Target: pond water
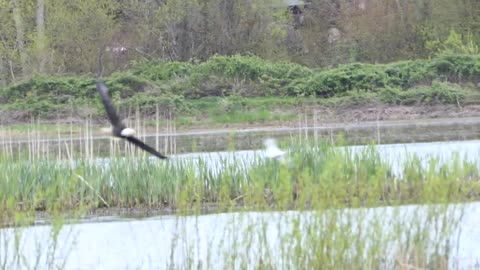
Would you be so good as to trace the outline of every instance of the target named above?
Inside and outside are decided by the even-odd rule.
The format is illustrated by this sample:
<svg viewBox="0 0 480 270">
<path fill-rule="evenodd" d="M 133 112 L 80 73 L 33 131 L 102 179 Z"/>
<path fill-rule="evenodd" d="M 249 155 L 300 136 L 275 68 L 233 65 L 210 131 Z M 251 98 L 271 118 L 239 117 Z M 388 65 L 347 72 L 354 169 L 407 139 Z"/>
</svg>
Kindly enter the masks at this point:
<svg viewBox="0 0 480 270">
<path fill-rule="evenodd" d="M 302 223 L 314 222 L 316 212 L 258 212 L 228 213 L 181 217 L 175 216 L 160 216 L 140 220 L 116 219 L 110 221 L 65 225 L 59 233 L 56 250 L 52 249 L 55 242 L 51 240 L 51 226 L 37 226 L 20 229 L 3 229 L 0 234 L 3 239 L 9 238 L 13 240 L 16 233 L 21 236 L 18 251 L 23 255 L 19 269 L 28 269 L 24 265 L 39 265 L 38 269 L 47 269 L 49 264 L 65 269 L 169 269 L 169 265 L 176 269 L 197 268 L 200 264 L 202 269 L 224 269 L 230 252 L 244 256 L 246 261 L 254 261 L 260 256 L 268 257 L 277 269 L 287 269 L 283 265 L 289 262 L 282 262 L 282 237 L 292 231 L 292 223 L 298 220 Z M 456 249 L 449 261 L 450 269 L 479 269 L 480 255 L 480 203 L 473 203 L 463 206 L 464 216 L 460 225 L 461 233 L 458 238 L 458 231 L 451 234 L 451 243 Z M 363 216 L 363 222 L 387 220 L 383 225 L 385 230 L 392 226 L 388 220 L 393 219 L 395 210 L 397 216 L 403 217 L 402 225 L 419 222 L 418 216 L 411 214 L 416 213 L 426 217 L 427 206 L 403 206 L 394 208 L 390 207 L 351 210 L 354 220 L 356 216 Z M 6 269 L 15 269 L 15 261 L 13 244 L 9 243 L 0 249 L 1 259 L 7 265 Z M 305 225 L 306 230 L 316 225 Z M 435 230 L 435 225 L 431 223 L 430 230 Z M 263 233 L 251 233 L 256 230 Z M 355 222 L 349 225 L 356 227 Z"/>
<path fill-rule="evenodd" d="M 130 219 L 114 218 L 92 222 L 85 221 L 64 226 L 58 236 L 58 241 L 52 241 L 52 229 L 50 225 L 35 226 L 24 228 L 9 228 L 0 230 L 0 268 L 4 265 L 6 269 L 22 269 L 33 268 L 46 269 L 50 266 L 58 266 L 62 269 L 166 269 L 173 265 L 173 269 L 195 268 L 200 265 L 202 269 L 225 269 L 224 263 L 230 251 L 234 250 L 239 254 L 244 254 L 246 262 L 267 254 L 275 260 L 270 261 L 278 268 L 285 268 L 281 253 L 282 247 L 281 237 L 290 231 L 295 218 L 307 223 L 314 220 L 315 212 L 288 211 L 290 212 L 252 212 L 212 214 L 196 216 L 160 216 L 143 219 Z M 377 146 L 379 151 L 391 164 L 393 169 L 409 155 L 417 155 L 421 158 L 436 157 L 440 162 L 448 161 L 455 152 L 463 158 L 477 162 L 480 152 L 480 141 L 463 141 L 402 144 L 389 144 Z M 461 208 L 464 215 L 459 226 L 460 231 L 453 232 L 448 236 L 452 245 L 459 248 L 454 253 L 454 258 L 450 258 L 449 265 L 454 269 L 480 269 L 480 203 L 469 203 L 451 211 L 457 211 Z M 390 219 L 394 220 L 394 211 L 404 224 L 419 222 L 431 206 L 402 206 L 351 210 L 354 217 L 366 211 L 363 220 L 384 220 L 382 228 L 389 230 Z M 191 159 L 202 157 L 214 166 L 220 160 L 233 155 L 243 157 L 247 160 L 254 155 L 263 155 L 259 149 L 250 151 L 201 153 L 178 155 L 173 159 Z M 262 237 L 255 237 L 246 241 L 245 239 L 253 229 L 263 230 Z M 435 224 L 423 223 L 433 231 L 437 229 Z M 362 146 L 351 146 L 353 152 L 362 150 Z M 425 213 L 415 217 L 407 213 Z M 248 241 L 248 246 L 237 245 Z M 354 222 L 348 226 L 359 226 Z M 264 237 L 264 245 L 259 244 Z M 16 258 L 15 254 L 23 255 Z"/>
</svg>

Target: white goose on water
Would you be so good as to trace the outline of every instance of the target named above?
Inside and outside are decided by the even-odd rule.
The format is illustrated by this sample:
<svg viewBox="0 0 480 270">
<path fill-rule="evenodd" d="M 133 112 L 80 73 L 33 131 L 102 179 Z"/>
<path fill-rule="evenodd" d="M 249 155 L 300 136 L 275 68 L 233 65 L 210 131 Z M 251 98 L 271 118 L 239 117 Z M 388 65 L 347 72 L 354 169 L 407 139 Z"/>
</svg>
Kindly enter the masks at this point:
<svg viewBox="0 0 480 270">
<path fill-rule="evenodd" d="M 274 138 L 269 138 L 264 140 L 264 144 L 266 148 L 265 152 L 265 156 L 268 158 L 283 160 L 286 153 L 286 152 L 279 149 Z"/>
</svg>

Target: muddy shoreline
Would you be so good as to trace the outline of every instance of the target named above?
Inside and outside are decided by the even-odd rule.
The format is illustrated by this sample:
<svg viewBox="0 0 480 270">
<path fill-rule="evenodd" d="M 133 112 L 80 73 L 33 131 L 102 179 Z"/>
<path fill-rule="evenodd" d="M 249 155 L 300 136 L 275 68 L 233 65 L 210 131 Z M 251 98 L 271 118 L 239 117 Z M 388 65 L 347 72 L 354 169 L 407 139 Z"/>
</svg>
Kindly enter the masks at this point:
<svg viewBox="0 0 480 270">
<path fill-rule="evenodd" d="M 300 117 L 294 121 L 261 121 L 248 123 L 218 124 L 205 125 L 200 119 L 188 126 L 176 126 L 173 131 L 162 126 L 157 134 L 155 128 L 150 126 L 142 127 L 142 136 L 149 137 L 153 136 L 170 137 L 239 133 L 264 132 L 296 131 L 310 129 L 315 129 L 321 131 L 342 129 L 347 130 L 379 128 L 390 128 L 432 126 L 446 126 L 459 124 L 468 125 L 480 125 L 480 105 L 468 105 L 464 106 L 444 105 L 418 106 L 391 106 L 371 104 L 367 105 L 333 109 L 329 107 L 319 106 L 312 108 L 300 108 L 295 112 Z M 64 118 L 56 120 L 38 120 L 34 122 L 17 122 L 4 126 L 0 133 L 0 143 L 13 142 L 25 142 L 31 140 L 19 132 L 9 131 L 9 125 L 26 124 L 31 124 L 31 133 L 36 135 L 39 140 L 80 140 L 84 139 L 84 134 L 77 134 L 69 132 L 58 132 L 52 129 L 45 131 L 35 130 L 35 123 L 48 125 L 63 124 L 71 124 L 78 128 L 85 124 L 85 119 L 77 118 L 73 119 Z M 109 133 L 105 130 L 108 125 L 105 121 L 92 121 L 91 131 L 92 139 L 104 139 L 109 138 Z M 148 116 L 143 120 L 149 120 Z"/>
</svg>

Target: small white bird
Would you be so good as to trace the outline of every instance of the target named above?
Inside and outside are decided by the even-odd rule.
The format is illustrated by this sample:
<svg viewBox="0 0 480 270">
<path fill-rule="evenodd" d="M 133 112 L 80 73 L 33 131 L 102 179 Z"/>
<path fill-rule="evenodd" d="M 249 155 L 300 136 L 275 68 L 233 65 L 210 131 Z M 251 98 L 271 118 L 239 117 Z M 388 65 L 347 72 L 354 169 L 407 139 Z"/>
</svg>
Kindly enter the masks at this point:
<svg viewBox="0 0 480 270">
<path fill-rule="evenodd" d="M 265 154 L 267 158 L 269 158 L 283 160 L 283 158 L 286 153 L 285 151 L 280 150 L 276 144 L 276 142 L 274 139 L 270 138 L 264 140 L 264 144 L 266 147 Z"/>
</svg>

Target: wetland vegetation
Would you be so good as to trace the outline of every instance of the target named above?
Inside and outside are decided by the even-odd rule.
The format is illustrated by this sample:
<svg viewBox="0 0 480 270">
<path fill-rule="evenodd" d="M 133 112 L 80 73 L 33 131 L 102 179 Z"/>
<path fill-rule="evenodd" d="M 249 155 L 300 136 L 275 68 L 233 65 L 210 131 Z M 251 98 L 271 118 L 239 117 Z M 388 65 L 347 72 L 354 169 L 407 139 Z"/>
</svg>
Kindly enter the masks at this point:
<svg viewBox="0 0 480 270">
<path fill-rule="evenodd" d="M 20 226 L 32 224 L 39 216 L 52 221 L 49 242 L 59 241 L 59 232 L 66 226 L 64 222 L 90 214 L 118 214 L 119 209 L 130 209 L 132 213 L 152 213 L 156 210 L 175 211 L 180 226 L 171 232 L 178 238 L 170 243 L 172 255 L 167 261 L 173 268 L 194 268 L 220 264 L 240 268 L 254 266 L 261 269 L 269 269 L 277 266 L 337 269 L 353 265 L 365 265 L 365 269 L 405 269 L 412 266 L 445 269 L 455 261 L 459 226 L 468 202 L 477 201 L 480 195 L 480 172 L 477 162 L 467 160 L 457 154 L 444 164 L 436 157 L 425 158 L 410 156 L 399 167 L 401 174 L 393 172 L 391 161 L 387 161 L 373 145 L 355 151 L 339 142 L 334 143 L 322 141 L 290 139 L 282 141 L 281 147 L 290 149 L 286 163 L 264 158 L 260 152 L 247 156 L 231 154 L 219 157 L 213 163 L 204 158 L 174 157 L 166 162 L 150 159 L 141 153 L 127 149 L 126 157 L 120 156 L 113 148 L 107 160 L 86 154 L 70 153 L 71 157 L 82 157 L 75 159 L 49 155 L 38 148 L 3 151 L 1 158 L 0 205 L 3 226 L 14 226 L 19 238 L 15 244 L 8 231 L 2 230 L 0 236 L 3 246 L 21 259 L 11 261 L 4 253 L 4 268 L 22 265 L 21 258 L 27 263 L 21 248 L 15 250 L 15 246 L 27 241 Z M 220 239 L 218 252 L 199 259 L 193 249 L 203 232 L 187 233 L 186 221 L 193 215 L 198 217 L 205 213 L 236 213 L 217 234 Z M 57 251 L 53 248 L 37 253 L 39 262 L 46 263 Z M 278 241 L 272 242 L 270 226 L 277 227 Z M 272 211 L 274 223 L 267 226 L 268 214 Z M 64 261 L 51 259 L 52 268 Z M 253 249 L 263 256 L 253 258 Z M 281 261 L 274 260 L 279 251 L 282 257 Z M 221 263 L 213 260 L 222 253 Z"/>
<path fill-rule="evenodd" d="M 352 152 L 349 148 L 323 143 L 308 142 L 288 144 L 290 153 L 288 163 L 266 159 L 259 153 L 252 156 L 238 157 L 233 154 L 219 157 L 214 165 L 203 158 L 174 157 L 167 162 L 155 161 L 125 144 L 127 157 L 117 156 L 124 144 L 117 142 L 109 152 L 114 154 L 106 158 L 98 158 L 89 153 L 90 148 L 85 148 L 86 154 L 68 153 L 72 148 L 63 148 L 63 159 L 38 149 L 5 149 L 0 166 L 2 172 L 1 191 L 2 205 L 25 211 L 55 209 L 64 211 L 71 210 L 78 206 L 90 208 L 114 207 L 127 208 L 161 208 L 185 210 L 192 209 L 201 210 L 212 204 L 223 211 L 241 208 L 256 210 L 260 209 L 311 209 L 337 207 L 370 207 L 409 204 L 460 202 L 478 199 L 480 192 L 478 164 L 464 160 L 457 154 L 446 164 L 441 164 L 433 157 L 426 161 L 413 156 L 403 164 L 399 164 L 403 175 L 394 175 L 390 161 L 384 160 L 373 145 L 359 152 Z M 421 166 L 426 162 L 428 167 Z"/>
<path fill-rule="evenodd" d="M 451 105 L 459 108 L 478 103 L 477 82 L 480 75 L 479 55 L 443 55 L 427 60 L 415 60 L 373 65 L 369 64 L 353 63 L 329 69 L 314 69 L 292 63 L 282 62 L 270 62 L 254 56 L 222 56 L 216 55 L 203 63 L 151 61 L 134 64 L 129 70 L 114 73 L 104 79 L 115 102 L 123 114 L 132 116 L 138 112 L 150 119 L 157 112 L 164 118 L 174 118 L 178 126 L 190 126 L 200 121 L 205 125 L 215 126 L 229 124 L 251 124 L 257 122 L 290 122 L 298 120 L 298 113 L 310 113 L 319 108 L 332 111 L 364 105 L 391 106 Z M 0 89 L 0 107 L 3 112 L 2 123 L 28 122 L 31 118 L 78 121 L 92 117 L 96 119 L 105 113 L 96 95 L 94 78 L 84 76 L 61 76 L 55 77 L 38 76 Z"/>
<path fill-rule="evenodd" d="M 153 160 L 124 144 L 106 139 L 101 150 L 93 145 L 93 135 L 105 113 L 94 91 L 94 80 L 89 77 L 51 77 L 39 76 L 4 87 L 0 92 L 5 123 L 18 123 L 3 130 L 0 160 L 0 214 L 3 226 L 13 228 L 0 230 L 1 268 L 35 268 L 40 265 L 50 268 L 67 268 L 68 255 L 56 256 L 57 252 L 65 252 L 75 245 L 74 239 L 61 236 L 75 227 L 67 223 L 92 215 L 174 213 L 178 226 L 170 232 L 176 237 L 169 244 L 171 255 L 163 265 L 173 268 L 219 267 L 273 269 L 279 267 L 337 269 L 354 265 L 367 269 L 407 269 L 412 267 L 446 269 L 456 263 L 461 223 L 469 202 L 478 201 L 480 194 L 479 163 L 454 154 L 445 164 L 437 158 L 411 156 L 399 165 L 400 174 L 393 173 L 391 161 L 386 161 L 373 144 L 355 152 L 335 136 L 328 139 L 282 140 L 282 147 L 290 149 L 286 163 L 264 158 L 260 153 L 247 157 L 235 154 L 220 157 L 212 164 L 207 157 L 177 156 L 166 162 Z M 133 116 L 134 125 L 143 131 L 166 129 L 168 135 L 164 142 L 156 141 L 156 147 L 163 146 L 174 152 L 176 146 L 170 141 L 178 126 L 189 127 L 200 120 L 206 126 L 253 123 L 296 122 L 311 119 L 316 124 L 318 106 L 331 109 L 372 104 L 379 106 L 443 105 L 459 108 L 477 103 L 477 81 L 480 75 L 479 55 L 449 54 L 426 60 L 415 60 L 384 64 L 349 64 L 330 69 L 312 69 L 292 63 L 269 62 L 253 56 L 214 56 L 203 63 L 150 61 L 134 64 L 130 70 L 114 73 L 104 79 L 123 115 Z M 205 213 L 226 213 L 230 218 L 216 235 L 219 239 L 218 250 L 201 258 L 194 250 L 200 243 L 200 231 L 190 235 L 186 220 L 202 218 Z M 37 249 L 33 256 L 24 253 L 22 247 L 28 240 L 29 227 L 40 219 L 47 220 L 49 249 Z M 43 124 L 38 119 L 55 120 L 66 115 L 73 117 L 64 124 Z M 274 215 L 274 225 L 267 225 L 266 219 L 255 219 L 256 215 Z M 236 143 L 226 140 L 226 149 L 234 151 Z M 21 133 L 27 142 L 21 145 L 15 138 Z M 17 124 L 33 117 L 32 125 Z M 79 126 L 72 125 L 75 117 L 82 120 Z M 277 228 L 274 242 L 270 226 Z M 43 137 L 58 138 L 57 144 Z M 192 152 L 199 147 L 192 141 Z"/>
<path fill-rule="evenodd" d="M 410 155 L 404 160 L 389 160 L 370 142 L 398 141 L 398 129 L 381 134 L 380 120 L 480 116 L 479 1 L 475 0 L 369 1 L 309 1 L 294 8 L 278 1 L 249 0 L 163 1 L 92 0 L 46 1 L 0 0 L 0 269 L 75 269 L 110 268 L 227 269 L 471 269 L 480 257 L 472 257 L 472 265 L 461 261 L 467 254 L 459 248 L 464 219 L 480 196 L 480 166 L 478 159 L 468 159 L 457 152 L 447 159 Z M 281 148 L 289 150 L 286 162 L 264 158 L 260 150 L 246 155 L 233 150 L 256 149 L 263 134 L 253 138 L 229 136 L 184 141 L 177 149 L 175 133 L 179 130 L 231 127 L 276 126 L 301 127 L 374 120 L 377 125 L 374 136 L 341 139 L 338 132 L 299 140 L 296 135 L 281 140 Z M 175 155 L 167 162 L 155 160 L 122 143 L 106 138 L 94 142 L 107 118 L 95 90 L 95 77 L 103 77 L 122 116 L 142 134 L 155 133 L 155 146 L 170 154 L 211 150 L 229 150 L 221 155 Z M 413 140 L 478 138 L 474 124 L 464 122 L 446 129 L 427 126 L 405 128 Z M 111 230 L 114 222 L 82 227 L 83 218 L 102 215 L 166 214 L 172 215 L 140 220 L 126 230 Z M 83 246 L 92 253 L 116 255 L 107 262 L 91 253 L 77 254 L 77 262 L 68 257 Z M 150 265 L 137 259 L 149 239 L 156 243 L 153 254 L 146 252 Z M 139 243 L 128 242 L 129 236 L 139 231 Z M 370 144 L 353 151 L 352 142 Z M 94 250 L 111 231 L 107 244 Z M 206 150 L 204 140 L 216 145 Z M 145 230 L 137 229 L 147 223 L 151 226 Z M 94 236 L 86 237 L 78 227 Z M 470 250 L 479 250 L 476 242 Z M 43 222 L 46 226 L 31 226 Z"/>
</svg>

